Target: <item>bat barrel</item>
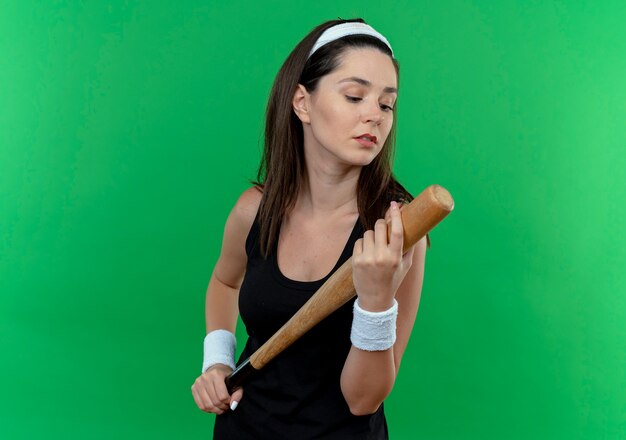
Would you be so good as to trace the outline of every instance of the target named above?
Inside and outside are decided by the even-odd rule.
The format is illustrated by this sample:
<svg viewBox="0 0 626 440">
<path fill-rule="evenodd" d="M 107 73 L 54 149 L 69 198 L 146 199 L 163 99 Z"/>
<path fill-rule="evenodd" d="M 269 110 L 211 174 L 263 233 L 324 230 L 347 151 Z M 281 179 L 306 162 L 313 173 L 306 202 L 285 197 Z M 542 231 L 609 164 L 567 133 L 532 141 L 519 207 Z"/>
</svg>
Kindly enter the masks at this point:
<svg viewBox="0 0 626 440">
<path fill-rule="evenodd" d="M 431 185 L 422 192 L 411 202 L 403 207 L 401 212 L 402 216 L 404 232 L 404 249 L 405 251 L 415 244 L 448 215 L 454 208 L 454 201 L 449 192 L 444 188 L 438 185 Z"/>
</svg>

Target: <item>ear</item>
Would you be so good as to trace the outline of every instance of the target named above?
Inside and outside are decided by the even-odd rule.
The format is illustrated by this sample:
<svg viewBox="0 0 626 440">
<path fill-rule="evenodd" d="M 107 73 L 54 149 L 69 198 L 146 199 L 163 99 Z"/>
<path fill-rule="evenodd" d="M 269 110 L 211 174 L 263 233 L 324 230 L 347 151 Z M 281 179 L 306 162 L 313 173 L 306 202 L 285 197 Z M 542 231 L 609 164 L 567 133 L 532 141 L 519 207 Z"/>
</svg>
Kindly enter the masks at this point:
<svg viewBox="0 0 626 440">
<path fill-rule="evenodd" d="M 310 96 L 303 85 L 298 84 L 293 97 L 292 104 L 293 109 L 295 113 L 301 121 L 303 123 L 310 123 L 310 119 L 308 111 L 309 107 L 309 102 Z"/>
</svg>

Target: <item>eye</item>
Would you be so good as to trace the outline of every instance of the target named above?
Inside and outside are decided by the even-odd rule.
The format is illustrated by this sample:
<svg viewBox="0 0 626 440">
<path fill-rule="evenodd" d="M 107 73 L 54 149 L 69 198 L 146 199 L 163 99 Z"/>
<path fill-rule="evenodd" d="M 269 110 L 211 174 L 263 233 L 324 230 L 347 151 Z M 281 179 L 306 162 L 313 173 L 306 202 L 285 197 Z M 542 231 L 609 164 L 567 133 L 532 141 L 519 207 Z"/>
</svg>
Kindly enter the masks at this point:
<svg viewBox="0 0 626 440">
<path fill-rule="evenodd" d="M 359 102 L 363 99 L 362 98 L 353 96 L 345 95 L 346 99 L 350 102 Z"/>
<path fill-rule="evenodd" d="M 393 111 L 393 107 L 383 104 L 381 104 L 381 109 L 386 112 L 388 112 Z"/>
</svg>

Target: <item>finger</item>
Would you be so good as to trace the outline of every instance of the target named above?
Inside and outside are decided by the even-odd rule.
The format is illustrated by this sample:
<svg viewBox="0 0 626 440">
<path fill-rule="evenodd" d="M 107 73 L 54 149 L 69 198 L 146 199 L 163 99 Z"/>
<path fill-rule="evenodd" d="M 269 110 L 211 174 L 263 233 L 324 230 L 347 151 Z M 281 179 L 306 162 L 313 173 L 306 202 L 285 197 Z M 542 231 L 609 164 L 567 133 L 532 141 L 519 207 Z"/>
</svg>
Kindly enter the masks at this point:
<svg viewBox="0 0 626 440">
<path fill-rule="evenodd" d="M 207 412 L 216 412 L 216 409 L 212 402 L 212 401 L 206 388 L 201 386 L 197 390 L 198 395 L 202 403 L 202 405 L 201 409 L 202 409 Z"/>
<path fill-rule="evenodd" d="M 217 387 L 214 382 L 211 386 L 213 387 L 213 393 L 211 401 L 215 407 L 220 409 L 225 412 L 228 408 L 228 404 L 230 403 L 230 396 L 229 396 L 225 399 L 223 399 L 218 390 L 219 384 Z M 225 394 L 228 395 L 228 393 Z"/>
<path fill-rule="evenodd" d="M 353 249 L 353 256 L 357 256 L 362 254 L 363 252 L 363 240 L 364 239 L 360 238 L 359 239 L 355 241 Z"/>
<path fill-rule="evenodd" d="M 403 254 L 402 259 L 404 264 L 410 266 L 412 263 L 413 257 L 415 252 L 415 248 L 416 246 L 415 245 L 410 248 Z"/>
<path fill-rule="evenodd" d="M 372 230 L 368 230 L 364 232 L 363 241 L 363 254 L 370 254 L 374 252 L 375 251 L 374 238 L 374 231 Z"/>
<path fill-rule="evenodd" d="M 396 252 L 401 253 L 403 248 L 403 229 L 402 220 L 398 204 L 394 201 L 395 202 L 391 202 L 391 208 L 390 212 L 391 218 L 391 234 L 390 238 L 389 247 L 392 251 Z"/>
<path fill-rule="evenodd" d="M 235 390 L 231 396 L 230 404 L 230 408 L 233 412 L 235 410 L 241 400 L 243 396 L 243 388 L 239 388 Z"/>
<path fill-rule="evenodd" d="M 388 243 L 387 238 L 387 224 L 382 218 L 376 221 L 374 230 L 375 234 L 375 238 L 374 239 L 375 243 L 375 247 L 377 255 L 382 255 L 386 252 Z"/>
<path fill-rule="evenodd" d="M 220 414 L 225 411 L 228 407 L 225 403 L 220 401 L 215 390 L 215 386 L 211 380 L 207 380 L 204 387 L 199 391 L 200 397 L 202 397 L 210 411 L 215 413 Z"/>
<path fill-rule="evenodd" d="M 195 388 L 193 386 L 191 389 L 194 400 L 199 409 L 200 409 L 203 411 L 205 411 L 204 404 L 198 394 Z"/>
<path fill-rule="evenodd" d="M 414 246 L 402 255 L 402 267 L 405 272 L 405 275 L 411 269 L 413 262 L 414 250 Z"/>
<path fill-rule="evenodd" d="M 214 383 L 214 387 L 215 393 L 217 397 L 224 405 L 228 405 L 230 403 L 231 397 L 227 390 L 225 382 L 222 380 L 216 380 Z"/>
</svg>

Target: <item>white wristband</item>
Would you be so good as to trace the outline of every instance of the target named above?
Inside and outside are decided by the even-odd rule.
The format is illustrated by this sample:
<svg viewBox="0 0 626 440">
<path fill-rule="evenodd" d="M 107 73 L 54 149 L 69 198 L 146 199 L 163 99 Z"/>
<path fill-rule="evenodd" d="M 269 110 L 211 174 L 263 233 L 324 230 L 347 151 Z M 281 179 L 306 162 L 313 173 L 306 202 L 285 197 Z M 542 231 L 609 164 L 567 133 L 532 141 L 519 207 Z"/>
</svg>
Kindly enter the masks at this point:
<svg viewBox="0 0 626 440">
<path fill-rule="evenodd" d="M 207 369 L 216 364 L 224 364 L 234 370 L 235 366 L 234 358 L 236 345 L 236 339 L 234 334 L 229 331 L 223 329 L 220 329 L 209 332 L 204 339 L 204 353 L 202 371 L 203 374 Z"/>
<path fill-rule="evenodd" d="M 383 351 L 392 347 L 396 339 L 396 322 L 398 311 L 398 304 L 395 298 L 391 308 L 381 312 L 372 312 L 364 310 L 359 307 L 358 299 L 354 302 L 352 327 L 350 337 L 353 346 L 362 350 L 369 351 Z"/>
</svg>

